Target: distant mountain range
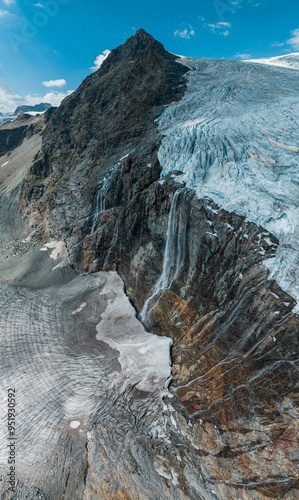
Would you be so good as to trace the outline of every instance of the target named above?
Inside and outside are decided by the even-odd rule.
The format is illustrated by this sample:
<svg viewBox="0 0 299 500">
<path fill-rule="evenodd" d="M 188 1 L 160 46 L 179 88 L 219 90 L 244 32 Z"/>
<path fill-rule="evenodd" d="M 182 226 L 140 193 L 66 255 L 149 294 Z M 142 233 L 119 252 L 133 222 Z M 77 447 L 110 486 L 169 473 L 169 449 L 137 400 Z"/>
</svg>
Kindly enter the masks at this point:
<svg viewBox="0 0 299 500">
<path fill-rule="evenodd" d="M 17 107 L 13 113 L 4 113 L 0 112 L 0 124 L 2 124 L 6 122 L 12 121 L 16 119 L 16 117 L 20 116 L 23 114 L 27 113 L 32 115 L 36 115 L 44 112 L 48 109 L 52 107 L 52 105 L 48 103 L 39 103 L 41 104 L 31 105 L 24 105 Z"/>
<path fill-rule="evenodd" d="M 43 112 L 52 107 L 51 104 L 47 103 L 39 103 L 41 104 L 31 105 L 25 105 L 17 107 L 14 113 L 14 116 L 18 116 L 25 113 L 30 112 Z"/>
</svg>

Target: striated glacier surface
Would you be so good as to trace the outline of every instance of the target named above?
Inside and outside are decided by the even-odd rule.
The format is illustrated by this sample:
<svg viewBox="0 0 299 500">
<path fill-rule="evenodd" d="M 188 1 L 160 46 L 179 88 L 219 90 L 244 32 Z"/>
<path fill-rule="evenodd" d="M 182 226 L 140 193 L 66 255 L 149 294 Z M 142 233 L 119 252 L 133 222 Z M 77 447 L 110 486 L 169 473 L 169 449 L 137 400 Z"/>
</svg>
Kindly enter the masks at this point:
<svg viewBox="0 0 299 500">
<path fill-rule="evenodd" d="M 188 87 L 182 100 L 169 106 L 158 120 L 159 129 L 164 136 L 158 156 L 163 169 L 162 177 L 174 170 L 180 170 L 185 173 L 180 180 L 195 190 L 199 198 L 208 197 L 225 209 L 243 216 L 275 235 L 280 241 L 275 257 L 264 261 L 270 272 L 270 277 L 276 280 L 282 288 L 299 301 L 299 276 L 297 271 L 299 264 L 299 209 L 298 205 L 299 189 L 299 133 L 298 129 L 299 115 L 299 83 L 297 70 L 238 61 L 182 58 L 179 61 L 191 68 L 187 75 Z M 299 310 L 298 303 L 294 311 Z"/>
</svg>

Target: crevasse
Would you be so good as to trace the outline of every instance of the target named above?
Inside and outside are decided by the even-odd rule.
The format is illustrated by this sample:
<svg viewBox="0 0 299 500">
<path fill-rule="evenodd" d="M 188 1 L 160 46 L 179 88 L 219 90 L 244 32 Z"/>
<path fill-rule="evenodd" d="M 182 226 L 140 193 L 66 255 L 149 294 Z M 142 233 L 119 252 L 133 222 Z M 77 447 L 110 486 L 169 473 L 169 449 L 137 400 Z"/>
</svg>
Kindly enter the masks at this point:
<svg viewBox="0 0 299 500">
<path fill-rule="evenodd" d="M 275 258 L 263 261 L 279 285 L 299 302 L 299 167 L 299 98 L 299 79 L 297 70 L 236 61 L 182 58 L 181 62 L 193 68 L 188 74 L 187 90 L 182 100 L 169 106 L 158 120 L 159 128 L 164 137 L 158 155 L 160 163 L 163 167 L 162 178 L 174 170 L 182 170 L 185 175 L 180 177 L 188 187 L 194 189 L 199 197 L 209 197 L 226 210 L 242 215 L 274 234 L 280 242 Z M 299 311 L 298 303 L 295 310 Z"/>
</svg>

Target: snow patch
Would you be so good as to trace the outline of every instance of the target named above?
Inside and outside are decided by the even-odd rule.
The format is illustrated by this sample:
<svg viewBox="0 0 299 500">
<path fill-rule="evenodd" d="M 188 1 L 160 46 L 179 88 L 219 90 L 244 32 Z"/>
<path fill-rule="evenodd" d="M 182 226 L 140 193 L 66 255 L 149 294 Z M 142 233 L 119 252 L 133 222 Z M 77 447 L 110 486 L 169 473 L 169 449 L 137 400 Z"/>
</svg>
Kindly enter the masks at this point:
<svg viewBox="0 0 299 500">
<path fill-rule="evenodd" d="M 80 425 L 80 421 L 71 421 L 70 423 L 70 427 L 73 429 L 77 429 Z"/>
<path fill-rule="evenodd" d="M 106 309 L 101 316 L 101 322 L 96 326 L 97 332 L 96 339 L 106 343 L 111 347 L 119 352 L 119 360 L 122 370 L 119 376 L 125 387 L 136 384 L 139 390 L 152 392 L 157 391 L 161 394 L 161 397 L 167 393 L 167 389 L 171 376 L 170 349 L 171 343 L 171 339 L 164 337 L 160 337 L 151 333 L 146 332 L 143 326 L 137 319 L 133 308 L 123 290 L 123 283 L 119 276 L 113 272 L 107 273 L 107 281 L 100 294 L 107 300 L 107 305 Z"/>
<path fill-rule="evenodd" d="M 73 311 L 72 310 L 72 315 L 75 315 L 79 313 L 86 307 L 87 303 L 85 302 L 81 304 L 79 308 Z"/>
<path fill-rule="evenodd" d="M 42 251 L 49 251 L 47 250 L 52 249 L 50 256 L 51 260 L 56 260 L 61 259 L 61 261 L 51 270 L 53 271 L 59 268 L 63 268 L 65 267 L 70 263 L 67 251 L 67 249 L 64 242 L 62 241 L 52 241 L 50 242 L 45 244 L 43 248 L 39 249 Z"/>
</svg>

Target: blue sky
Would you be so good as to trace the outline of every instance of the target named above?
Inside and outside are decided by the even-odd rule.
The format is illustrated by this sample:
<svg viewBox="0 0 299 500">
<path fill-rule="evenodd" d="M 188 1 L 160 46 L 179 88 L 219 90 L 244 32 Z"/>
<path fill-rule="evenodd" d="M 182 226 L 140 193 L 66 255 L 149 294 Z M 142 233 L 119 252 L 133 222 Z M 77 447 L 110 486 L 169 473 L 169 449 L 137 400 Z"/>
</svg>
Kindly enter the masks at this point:
<svg viewBox="0 0 299 500">
<path fill-rule="evenodd" d="M 255 58 L 279 55 L 292 52 L 299 52 L 299 0 L 186 0 L 149 1 L 116 0 L 112 3 L 92 0 L 0 0 L 0 111 L 4 112 L 23 102 L 34 103 L 46 100 L 55 105 L 69 91 L 74 90 L 91 71 L 97 56 L 106 50 L 110 50 L 121 44 L 138 29 L 142 27 L 165 45 L 166 49 L 174 53 L 197 57 L 226 58 Z"/>
</svg>

